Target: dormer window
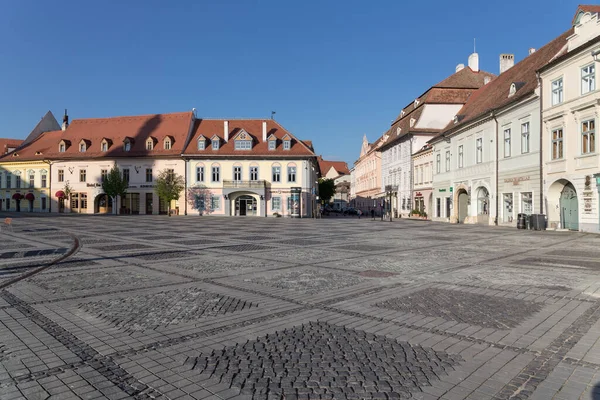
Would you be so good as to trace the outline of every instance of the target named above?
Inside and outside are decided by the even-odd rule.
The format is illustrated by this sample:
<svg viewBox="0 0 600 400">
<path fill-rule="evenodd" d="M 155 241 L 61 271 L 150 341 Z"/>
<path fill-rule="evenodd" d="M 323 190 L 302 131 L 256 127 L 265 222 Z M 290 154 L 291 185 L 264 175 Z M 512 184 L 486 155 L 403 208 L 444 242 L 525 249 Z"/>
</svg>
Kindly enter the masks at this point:
<svg viewBox="0 0 600 400">
<path fill-rule="evenodd" d="M 81 140 L 79 144 L 79 152 L 81 152 L 83 153 L 87 151 L 88 145 L 88 141 L 85 140 Z"/>
<path fill-rule="evenodd" d="M 516 86 L 513 82 L 510 87 L 508 97 L 512 97 L 516 92 Z"/>
<path fill-rule="evenodd" d="M 104 152 L 108 151 L 108 144 L 106 142 L 102 142 L 104 143 L 101 143 L 101 151 Z"/>
<path fill-rule="evenodd" d="M 417 107 L 419 104 L 419 99 L 415 99 L 414 103 L 414 107 Z"/>
<path fill-rule="evenodd" d="M 453 119 L 453 123 L 456 124 L 457 124 L 459 119 L 458 120 L 458 115 L 455 115 Z"/>
<path fill-rule="evenodd" d="M 405 114 L 404 110 L 403 109 L 401 112 L 401 119 Z"/>
<path fill-rule="evenodd" d="M 146 142 L 146 150 L 153 150 L 154 146 L 153 140 L 150 137 Z"/>
<path fill-rule="evenodd" d="M 197 143 L 197 149 L 200 150 L 205 150 L 206 146 L 206 138 L 202 135 L 198 138 Z"/>
<path fill-rule="evenodd" d="M 401 134 L 402 130 L 400 127 L 397 127 L 396 132 L 397 136 L 399 136 Z"/>
<path fill-rule="evenodd" d="M 276 141 L 274 140 L 272 140 L 268 142 L 268 150 L 275 150 L 276 148 Z"/>
<path fill-rule="evenodd" d="M 59 152 L 66 152 L 66 151 L 70 146 L 70 141 L 62 139 L 59 143 Z"/>
<path fill-rule="evenodd" d="M 410 121 L 410 127 L 413 127 L 416 121 L 414 118 L 411 118 Z"/>
<path fill-rule="evenodd" d="M 250 140 L 236 140 L 234 146 L 235 150 L 251 150 L 252 146 L 252 141 Z"/>
<path fill-rule="evenodd" d="M 290 150 L 291 148 L 291 138 L 289 134 L 287 134 L 282 138 L 283 142 L 283 149 L 286 150 Z"/>
<path fill-rule="evenodd" d="M 214 150 L 218 150 L 220 147 L 220 139 L 217 137 L 213 137 L 211 140 L 212 149 Z"/>
<path fill-rule="evenodd" d="M 133 143 L 133 139 L 129 137 L 126 137 L 123 142 L 123 149 L 125 152 L 129 152 L 131 150 Z"/>
<path fill-rule="evenodd" d="M 101 142 L 101 150 L 102 152 L 106 152 L 108 151 L 112 144 L 112 140 L 107 138 L 103 138 Z"/>
<path fill-rule="evenodd" d="M 166 136 L 163 141 L 164 147 L 165 150 L 169 150 L 171 149 L 174 142 L 174 138 L 171 136 Z"/>
</svg>

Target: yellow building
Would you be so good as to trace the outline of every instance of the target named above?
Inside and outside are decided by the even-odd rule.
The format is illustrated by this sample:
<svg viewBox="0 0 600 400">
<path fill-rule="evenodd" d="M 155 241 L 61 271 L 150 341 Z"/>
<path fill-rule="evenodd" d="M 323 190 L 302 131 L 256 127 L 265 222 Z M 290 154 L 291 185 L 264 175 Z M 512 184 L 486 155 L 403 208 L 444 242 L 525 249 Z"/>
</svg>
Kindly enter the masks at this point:
<svg viewBox="0 0 600 400">
<path fill-rule="evenodd" d="M 48 161 L 18 161 L 18 150 L 0 159 L 0 187 L 2 194 L 0 201 L 0 208 L 4 211 L 31 212 L 51 212 L 50 195 L 50 166 Z"/>
</svg>

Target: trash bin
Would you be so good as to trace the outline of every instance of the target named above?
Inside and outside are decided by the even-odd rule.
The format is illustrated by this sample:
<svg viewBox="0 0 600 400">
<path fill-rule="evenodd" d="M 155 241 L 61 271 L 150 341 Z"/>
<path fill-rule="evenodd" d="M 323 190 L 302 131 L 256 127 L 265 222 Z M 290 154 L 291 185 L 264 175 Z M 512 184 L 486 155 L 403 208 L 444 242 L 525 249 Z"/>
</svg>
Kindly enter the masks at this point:
<svg viewBox="0 0 600 400">
<path fill-rule="evenodd" d="M 525 214 L 525 229 L 530 230 L 528 229 L 533 229 L 532 226 L 532 216 L 530 215 Z"/>
<path fill-rule="evenodd" d="M 537 230 L 544 230 L 546 229 L 546 225 L 545 214 L 532 214 L 532 229 Z"/>
<path fill-rule="evenodd" d="M 517 229 L 526 229 L 526 214 L 520 213 L 518 215 L 517 225 Z"/>
</svg>

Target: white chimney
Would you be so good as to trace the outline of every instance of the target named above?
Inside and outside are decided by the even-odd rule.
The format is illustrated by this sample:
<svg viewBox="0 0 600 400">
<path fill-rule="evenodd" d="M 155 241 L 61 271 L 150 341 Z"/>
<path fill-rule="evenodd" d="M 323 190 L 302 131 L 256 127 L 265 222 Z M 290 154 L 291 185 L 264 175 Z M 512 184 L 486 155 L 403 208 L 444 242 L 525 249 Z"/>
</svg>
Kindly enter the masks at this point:
<svg viewBox="0 0 600 400">
<path fill-rule="evenodd" d="M 472 71 L 477 72 L 479 71 L 479 60 L 478 53 L 473 53 L 469 56 L 468 61 L 468 65 L 471 69 Z"/>
<path fill-rule="evenodd" d="M 529 55 L 533 54 L 536 50 L 535 48 L 529 48 Z"/>
<path fill-rule="evenodd" d="M 262 138 L 263 142 L 266 142 L 267 140 L 267 123 L 268 122 L 264 121 L 262 123 Z"/>
<path fill-rule="evenodd" d="M 67 113 L 67 109 L 65 109 L 65 113 L 63 117 L 62 131 L 64 131 L 68 128 L 69 124 L 69 118 Z"/>
<path fill-rule="evenodd" d="M 512 67 L 514 66 L 514 54 L 500 54 L 500 74 L 504 73 L 506 71 Z"/>
<path fill-rule="evenodd" d="M 455 72 L 458 72 L 462 70 L 463 68 L 464 70 L 465 65 L 461 63 L 460 65 L 459 63 L 456 67 Z"/>
<path fill-rule="evenodd" d="M 229 138 L 229 124 L 227 120 L 225 120 L 224 123 L 224 141 L 227 142 L 228 142 Z"/>
</svg>

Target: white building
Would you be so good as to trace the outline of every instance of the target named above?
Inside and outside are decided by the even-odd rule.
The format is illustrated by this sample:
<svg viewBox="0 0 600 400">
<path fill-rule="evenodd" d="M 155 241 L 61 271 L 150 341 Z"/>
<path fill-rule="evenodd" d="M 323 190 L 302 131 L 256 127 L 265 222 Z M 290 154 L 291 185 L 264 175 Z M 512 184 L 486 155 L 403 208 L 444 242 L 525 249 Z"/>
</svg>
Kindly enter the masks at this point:
<svg viewBox="0 0 600 400">
<path fill-rule="evenodd" d="M 596 142 L 595 125 L 600 116 L 600 98 L 596 81 L 596 68 L 600 59 L 600 21 L 597 13 L 600 7 L 594 6 L 579 6 L 573 22 L 573 29 L 567 33 L 566 46 L 560 55 L 539 71 L 542 84 L 542 117 L 543 121 L 542 142 L 544 169 L 543 179 L 549 227 L 594 232 L 600 232 L 599 221 L 600 157 L 599 147 Z"/>
</svg>

